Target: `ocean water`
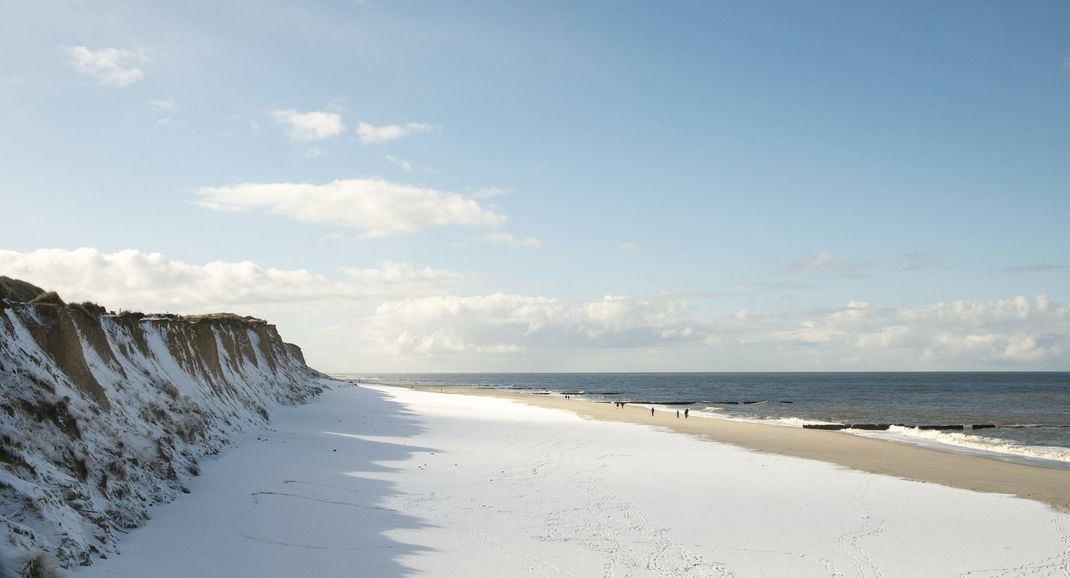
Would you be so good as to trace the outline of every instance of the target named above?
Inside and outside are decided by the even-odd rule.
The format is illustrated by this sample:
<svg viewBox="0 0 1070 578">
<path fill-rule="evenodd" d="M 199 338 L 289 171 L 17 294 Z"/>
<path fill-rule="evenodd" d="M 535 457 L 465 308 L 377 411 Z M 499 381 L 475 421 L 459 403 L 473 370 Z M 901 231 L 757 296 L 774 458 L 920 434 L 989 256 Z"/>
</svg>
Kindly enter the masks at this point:
<svg viewBox="0 0 1070 578">
<path fill-rule="evenodd" d="M 695 418 L 720 418 L 763 421 L 796 428 L 809 424 L 892 424 L 887 430 L 849 429 L 845 432 L 954 451 L 1054 467 L 1070 467 L 1070 372 L 870 372 L 864 373 L 604 373 L 344 374 L 336 376 L 399 385 L 418 384 L 502 389 L 539 395 L 561 395 L 568 393 L 598 402 L 626 401 L 651 405 L 667 411 L 688 408 Z M 964 426 L 961 430 L 924 430 L 917 426 Z"/>
</svg>

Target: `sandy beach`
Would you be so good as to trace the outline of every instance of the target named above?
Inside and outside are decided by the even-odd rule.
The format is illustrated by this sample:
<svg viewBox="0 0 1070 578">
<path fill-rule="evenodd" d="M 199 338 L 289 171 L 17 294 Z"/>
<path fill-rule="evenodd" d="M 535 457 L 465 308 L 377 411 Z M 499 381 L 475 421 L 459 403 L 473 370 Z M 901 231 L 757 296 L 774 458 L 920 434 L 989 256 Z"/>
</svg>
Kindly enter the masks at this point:
<svg viewBox="0 0 1070 578">
<path fill-rule="evenodd" d="M 592 419 L 602 408 L 570 400 L 567 412 L 550 400 L 526 403 L 496 395 L 456 395 L 383 386 L 339 387 L 304 406 L 281 409 L 269 429 L 247 434 L 214 461 L 204 463 L 203 473 L 177 501 L 154 509 L 152 521 L 120 542 L 121 553 L 74 573 L 82 577 L 291 576 L 576 576 L 1064 576 L 1070 569 L 1070 516 L 1040 502 L 869 473 L 820 461 L 756 451 L 671 430 L 675 417 L 663 416 L 644 426 L 638 409 Z"/>
<path fill-rule="evenodd" d="M 566 409 L 596 420 L 626 422 L 661 427 L 767 453 L 819 460 L 867 472 L 982 492 L 1008 494 L 1041 502 L 1063 511 L 1070 511 L 1070 469 L 1045 468 L 969 455 L 946 452 L 906 444 L 866 438 L 834 431 L 809 430 L 764 424 L 697 417 L 678 419 L 675 412 L 657 411 L 651 415 L 649 406 L 630 404 L 620 409 L 611 404 L 572 398 L 515 393 L 489 389 L 425 387 L 425 390 L 506 398 L 545 408 Z"/>
</svg>

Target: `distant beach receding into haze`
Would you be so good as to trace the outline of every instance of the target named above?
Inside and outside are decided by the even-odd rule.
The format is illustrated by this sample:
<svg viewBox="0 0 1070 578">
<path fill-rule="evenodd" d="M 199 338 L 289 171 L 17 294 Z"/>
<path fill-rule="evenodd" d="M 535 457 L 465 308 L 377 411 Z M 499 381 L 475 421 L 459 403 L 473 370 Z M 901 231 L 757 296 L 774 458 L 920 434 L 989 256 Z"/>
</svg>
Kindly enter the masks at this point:
<svg viewBox="0 0 1070 578">
<path fill-rule="evenodd" d="M 690 415 L 814 429 L 830 429 L 949 451 L 1047 467 L 1070 469 L 1070 372 L 821 372 L 815 373 L 567 373 L 447 374 L 338 374 L 341 378 L 362 379 L 388 384 L 434 386 L 479 390 L 497 390 L 558 398 L 567 394 L 572 398 L 602 403 L 626 402 L 632 405 L 655 406 L 660 411 L 689 410 Z"/>
</svg>

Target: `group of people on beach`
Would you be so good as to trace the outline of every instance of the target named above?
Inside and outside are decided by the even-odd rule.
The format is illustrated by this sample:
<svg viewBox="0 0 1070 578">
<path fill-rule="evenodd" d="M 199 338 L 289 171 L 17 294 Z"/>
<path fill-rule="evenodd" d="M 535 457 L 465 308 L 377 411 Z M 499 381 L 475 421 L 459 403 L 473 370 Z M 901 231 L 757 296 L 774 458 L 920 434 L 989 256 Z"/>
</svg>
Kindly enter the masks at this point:
<svg viewBox="0 0 1070 578">
<path fill-rule="evenodd" d="M 619 401 L 615 401 L 614 405 L 619 408 L 624 408 L 627 402 Z M 685 419 L 689 418 L 689 409 L 685 408 L 683 411 L 683 416 Z M 650 407 L 650 413 L 652 417 L 655 415 L 655 407 Z M 680 410 L 676 410 L 676 417 L 680 419 L 681 415 Z"/>
</svg>

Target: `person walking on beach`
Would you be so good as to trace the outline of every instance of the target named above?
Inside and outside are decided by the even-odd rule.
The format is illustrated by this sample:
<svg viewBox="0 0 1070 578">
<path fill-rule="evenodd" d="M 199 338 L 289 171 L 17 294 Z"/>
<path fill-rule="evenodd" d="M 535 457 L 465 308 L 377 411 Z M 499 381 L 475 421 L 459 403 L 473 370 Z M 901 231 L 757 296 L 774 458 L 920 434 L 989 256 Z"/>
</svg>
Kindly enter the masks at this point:
<svg viewBox="0 0 1070 578">
<path fill-rule="evenodd" d="M 684 418 L 687 419 L 689 414 L 689 408 L 685 408 L 684 413 Z"/>
<path fill-rule="evenodd" d="M 680 411 L 678 410 L 676 410 L 676 418 L 679 419 L 680 417 Z"/>
<path fill-rule="evenodd" d="M 650 412 L 651 412 L 651 416 L 654 416 L 654 413 L 655 411 L 653 407 L 651 407 Z"/>
</svg>

